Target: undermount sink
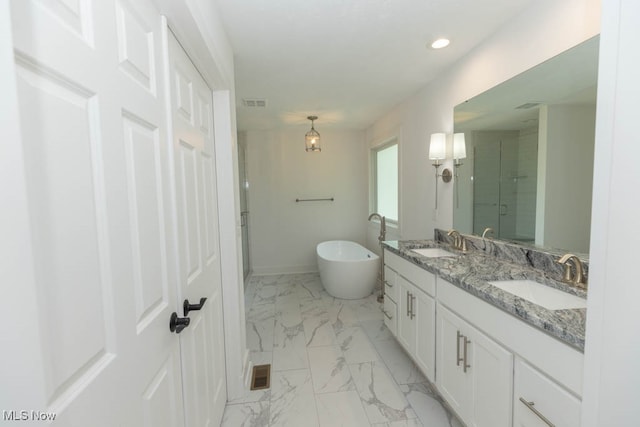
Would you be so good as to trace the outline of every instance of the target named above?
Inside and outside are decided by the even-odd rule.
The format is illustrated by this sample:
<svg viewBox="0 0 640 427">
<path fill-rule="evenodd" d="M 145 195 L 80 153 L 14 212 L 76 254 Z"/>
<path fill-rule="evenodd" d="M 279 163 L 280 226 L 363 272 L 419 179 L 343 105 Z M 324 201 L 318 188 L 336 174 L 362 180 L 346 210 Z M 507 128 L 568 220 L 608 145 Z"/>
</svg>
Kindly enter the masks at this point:
<svg viewBox="0 0 640 427">
<path fill-rule="evenodd" d="M 530 280 L 506 280 L 504 281 L 489 281 L 488 283 L 504 291 L 550 310 L 586 308 L 586 299 L 559 290 Z"/>
<path fill-rule="evenodd" d="M 438 248 L 422 248 L 418 249 L 412 249 L 412 251 L 417 253 L 423 256 L 431 258 L 438 257 L 442 257 L 457 256 L 457 255 L 448 251 Z"/>
</svg>

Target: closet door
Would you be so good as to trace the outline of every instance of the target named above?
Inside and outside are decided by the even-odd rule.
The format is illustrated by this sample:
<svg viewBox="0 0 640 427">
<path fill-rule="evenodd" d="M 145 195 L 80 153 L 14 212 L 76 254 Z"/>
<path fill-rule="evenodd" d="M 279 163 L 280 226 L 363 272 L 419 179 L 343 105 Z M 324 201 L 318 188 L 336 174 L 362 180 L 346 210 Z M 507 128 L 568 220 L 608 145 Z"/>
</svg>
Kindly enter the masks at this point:
<svg viewBox="0 0 640 427">
<path fill-rule="evenodd" d="M 218 217 L 213 121 L 212 92 L 173 34 L 168 34 L 169 54 L 170 100 L 173 131 L 173 143 L 175 170 L 176 200 L 180 254 L 179 292 L 181 301 L 187 300 L 194 305 L 206 299 L 199 310 L 188 312 L 191 324 L 180 334 L 181 341 L 186 423 L 190 427 L 220 425 L 226 401 L 225 350 L 222 310 L 222 291 L 219 246 Z"/>
<path fill-rule="evenodd" d="M 15 373 L 8 386 L 20 408 L 55 414 L 55 426 L 181 426 L 183 422 L 179 337 L 169 331 L 169 317 L 177 309 L 175 252 L 170 204 L 170 145 L 167 140 L 164 92 L 158 86 L 162 81 L 161 16 L 147 0 L 13 0 L 11 6 L 14 61 L 23 158 L 14 177 L 25 184 L 24 194 L 28 226 L 21 243 L 30 253 L 21 266 L 34 280 L 16 285 L 15 296 L 32 294 L 34 299 L 14 301 L 31 308 L 12 327 L 20 331 L 14 347 L 22 356 L 12 367 Z M 32 421 L 37 414 L 26 414 Z"/>
</svg>

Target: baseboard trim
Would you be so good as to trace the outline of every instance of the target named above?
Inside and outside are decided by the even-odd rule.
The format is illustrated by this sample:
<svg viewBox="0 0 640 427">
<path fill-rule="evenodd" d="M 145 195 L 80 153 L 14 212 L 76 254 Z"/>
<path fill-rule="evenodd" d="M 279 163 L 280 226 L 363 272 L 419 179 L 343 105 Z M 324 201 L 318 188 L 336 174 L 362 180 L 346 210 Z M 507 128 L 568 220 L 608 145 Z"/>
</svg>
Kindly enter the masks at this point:
<svg viewBox="0 0 640 427">
<path fill-rule="evenodd" d="M 267 275 L 291 274 L 312 273 L 317 273 L 318 271 L 317 265 L 308 265 L 304 266 L 289 266 L 267 267 L 253 267 L 252 272 L 252 276 Z"/>
</svg>

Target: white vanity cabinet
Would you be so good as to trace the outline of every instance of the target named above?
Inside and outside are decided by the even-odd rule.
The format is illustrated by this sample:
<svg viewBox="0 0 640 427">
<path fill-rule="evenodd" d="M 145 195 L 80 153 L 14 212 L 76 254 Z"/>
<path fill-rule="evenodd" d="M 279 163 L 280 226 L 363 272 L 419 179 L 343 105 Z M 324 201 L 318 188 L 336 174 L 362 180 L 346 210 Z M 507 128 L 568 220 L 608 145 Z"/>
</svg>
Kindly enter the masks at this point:
<svg viewBox="0 0 640 427">
<path fill-rule="evenodd" d="M 385 252 L 385 274 L 390 273 L 390 277 L 386 276 L 385 280 L 392 285 L 385 297 L 385 312 L 387 312 L 386 298 L 395 298 L 396 314 L 396 321 L 387 318 L 389 313 L 385 313 L 385 322 L 391 331 L 395 333 L 398 340 L 420 368 L 427 378 L 433 381 L 435 376 L 435 275 L 393 254 Z M 395 323 L 396 327 L 395 331 L 388 326 Z"/>
<path fill-rule="evenodd" d="M 520 358 L 516 358 L 514 373 L 513 415 L 514 419 L 513 427 L 579 427 L 580 421 L 581 401 L 536 369 L 531 366 Z"/>
<path fill-rule="evenodd" d="M 439 391 L 456 412 L 468 426 L 487 427 L 507 427 L 511 425 L 511 414 L 513 370 L 513 355 L 507 350 L 446 308 L 439 304 L 437 310 L 437 364 L 438 368 L 437 385 Z"/>
<path fill-rule="evenodd" d="M 437 387 L 443 396 L 468 426 L 512 426 L 520 427 L 579 426 L 580 402 L 579 398 L 582 386 L 583 354 L 577 350 L 519 320 L 446 281 L 439 278 L 437 284 L 437 335 Z M 467 344 L 468 376 L 462 378 L 460 372 L 465 370 L 457 363 L 464 364 L 464 339 L 471 341 Z M 458 334 L 462 335 L 458 342 Z"/>
<path fill-rule="evenodd" d="M 468 427 L 577 427 L 580 423 L 580 413 L 584 356 L 581 352 L 464 290 L 397 255 L 385 250 L 385 323 L 430 381 L 435 383 L 442 396 Z"/>
</svg>

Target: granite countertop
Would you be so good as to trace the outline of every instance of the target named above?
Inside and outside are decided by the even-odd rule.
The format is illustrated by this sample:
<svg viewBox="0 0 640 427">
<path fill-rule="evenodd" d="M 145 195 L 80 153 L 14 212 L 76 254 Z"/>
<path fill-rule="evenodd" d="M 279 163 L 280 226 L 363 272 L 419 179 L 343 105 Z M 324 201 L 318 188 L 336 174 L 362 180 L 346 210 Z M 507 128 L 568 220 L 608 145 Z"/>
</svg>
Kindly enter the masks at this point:
<svg viewBox="0 0 640 427">
<path fill-rule="evenodd" d="M 586 298 L 586 292 L 560 282 L 543 271 L 503 260 L 479 251 L 472 251 L 465 253 L 452 249 L 450 245 L 432 240 L 412 240 L 410 241 L 386 241 L 382 244 L 392 252 L 428 271 L 436 274 L 443 279 L 501 309 L 579 350 L 584 352 L 586 313 L 586 309 L 550 310 L 513 295 L 489 284 L 488 281 L 498 280 L 529 279 Z M 411 249 L 430 247 L 444 249 L 461 256 L 428 258 L 411 251 Z"/>
</svg>

